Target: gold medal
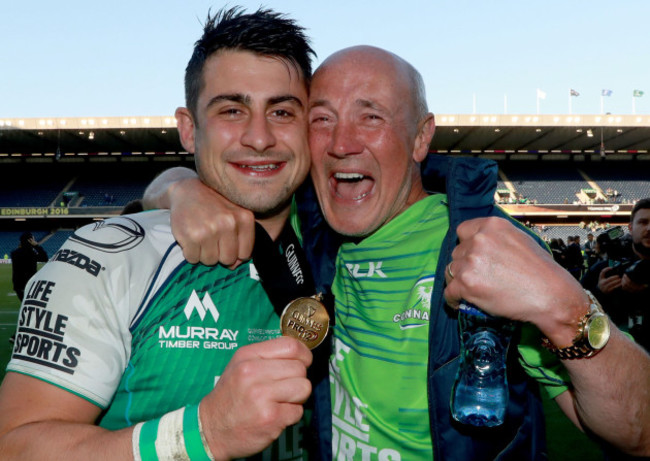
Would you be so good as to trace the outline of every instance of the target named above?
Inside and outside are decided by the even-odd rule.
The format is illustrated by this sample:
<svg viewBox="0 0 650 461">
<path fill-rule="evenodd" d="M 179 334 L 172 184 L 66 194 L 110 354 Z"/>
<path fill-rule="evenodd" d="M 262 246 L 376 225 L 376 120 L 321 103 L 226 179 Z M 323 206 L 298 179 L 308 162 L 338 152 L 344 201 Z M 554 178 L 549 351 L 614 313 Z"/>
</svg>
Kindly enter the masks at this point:
<svg viewBox="0 0 650 461">
<path fill-rule="evenodd" d="M 281 330 L 283 336 L 291 336 L 303 342 L 312 350 L 316 347 L 326 338 L 329 328 L 329 316 L 325 307 L 321 302 L 322 298 L 322 294 L 318 294 L 312 297 L 304 297 L 296 299 L 290 302 L 284 309 L 281 316 Z"/>
</svg>

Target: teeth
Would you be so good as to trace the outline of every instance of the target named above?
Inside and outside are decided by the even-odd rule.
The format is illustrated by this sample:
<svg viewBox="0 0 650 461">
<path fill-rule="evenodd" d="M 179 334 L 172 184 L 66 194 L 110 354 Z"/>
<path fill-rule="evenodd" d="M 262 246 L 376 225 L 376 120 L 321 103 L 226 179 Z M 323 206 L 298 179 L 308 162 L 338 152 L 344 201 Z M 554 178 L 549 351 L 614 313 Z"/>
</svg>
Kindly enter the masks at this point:
<svg viewBox="0 0 650 461">
<path fill-rule="evenodd" d="M 251 169 L 256 171 L 260 171 L 277 169 L 279 165 L 273 164 L 269 164 L 271 165 L 255 165 L 243 166 L 246 168 Z"/>
<path fill-rule="evenodd" d="M 335 173 L 334 176 L 336 179 L 343 180 L 362 180 L 364 177 L 364 175 L 356 173 Z"/>
<path fill-rule="evenodd" d="M 368 192 L 364 193 L 352 199 L 355 200 L 359 200 L 363 198 L 368 195 Z"/>
</svg>

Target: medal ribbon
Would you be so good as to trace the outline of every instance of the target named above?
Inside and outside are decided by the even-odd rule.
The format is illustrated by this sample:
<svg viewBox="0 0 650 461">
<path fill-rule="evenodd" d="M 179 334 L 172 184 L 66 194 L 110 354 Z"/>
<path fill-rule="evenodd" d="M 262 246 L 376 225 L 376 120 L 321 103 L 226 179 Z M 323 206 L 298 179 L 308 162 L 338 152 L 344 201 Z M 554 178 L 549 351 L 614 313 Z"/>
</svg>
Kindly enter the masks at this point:
<svg viewBox="0 0 650 461">
<path fill-rule="evenodd" d="M 316 294 L 311 272 L 300 243 L 289 221 L 288 220 L 277 240 L 273 241 L 265 230 L 259 223 L 255 223 L 255 243 L 252 254 L 252 259 L 260 277 L 260 281 L 270 300 L 279 316 L 281 315 L 286 305 L 297 298 L 312 296 Z"/>
</svg>

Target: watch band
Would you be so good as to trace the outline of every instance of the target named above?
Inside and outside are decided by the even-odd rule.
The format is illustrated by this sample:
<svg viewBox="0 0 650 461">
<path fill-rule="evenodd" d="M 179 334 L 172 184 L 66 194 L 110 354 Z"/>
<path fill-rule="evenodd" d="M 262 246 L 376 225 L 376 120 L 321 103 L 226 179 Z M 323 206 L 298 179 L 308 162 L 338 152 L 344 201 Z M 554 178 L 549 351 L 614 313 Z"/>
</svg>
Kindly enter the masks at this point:
<svg viewBox="0 0 650 461">
<path fill-rule="evenodd" d="M 572 345 L 561 348 L 556 347 L 547 337 L 542 337 L 542 346 L 559 357 L 560 359 L 569 360 L 587 358 L 591 357 L 601 350 L 591 346 L 585 328 L 590 317 L 596 313 L 603 313 L 602 308 L 597 300 L 590 291 L 584 290 L 590 299 L 589 310 L 579 321 L 577 334 L 573 340 Z"/>
<path fill-rule="evenodd" d="M 551 352 L 558 356 L 562 360 L 569 360 L 593 357 L 598 351 L 592 348 L 587 341 L 580 341 L 580 343 L 562 348 L 558 348 L 549 341 L 545 336 L 542 340 L 542 345 Z"/>
</svg>

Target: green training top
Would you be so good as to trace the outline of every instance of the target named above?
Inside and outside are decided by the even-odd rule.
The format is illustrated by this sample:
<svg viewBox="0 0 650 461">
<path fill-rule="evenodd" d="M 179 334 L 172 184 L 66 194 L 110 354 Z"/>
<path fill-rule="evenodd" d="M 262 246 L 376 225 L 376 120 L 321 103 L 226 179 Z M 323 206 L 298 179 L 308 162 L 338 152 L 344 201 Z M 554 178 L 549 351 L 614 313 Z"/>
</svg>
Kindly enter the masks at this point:
<svg viewBox="0 0 650 461">
<path fill-rule="evenodd" d="M 330 363 L 330 373 L 333 421 L 333 454 L 335 459 L 393 460 L 433 459 L 429 422 L 427 391 L 427 366 L 429 346 L 429 322 L 431 297 L 441 245 L 449 226 L 446 196 L 438 193 L 419 201 L 358 244 L 345 243 L 339 251 L 336 264 L 336 275 L 332 289 L 336 299 L 336 324 L 334 330 L 334 348 Z M 559 362 L 539 351 L 539 341 L 536 346 L 521 345 L 520 352 L 527 360 L 521 362 L 529 373 L 546 385 L 556 388 L 556 395 L 567 388 Z M 533 341 L 540 336 L 526 328 L 526 337 Z M 539 368 L 544 364 L 554 365 L 555 369 Z"/>
</svg>

